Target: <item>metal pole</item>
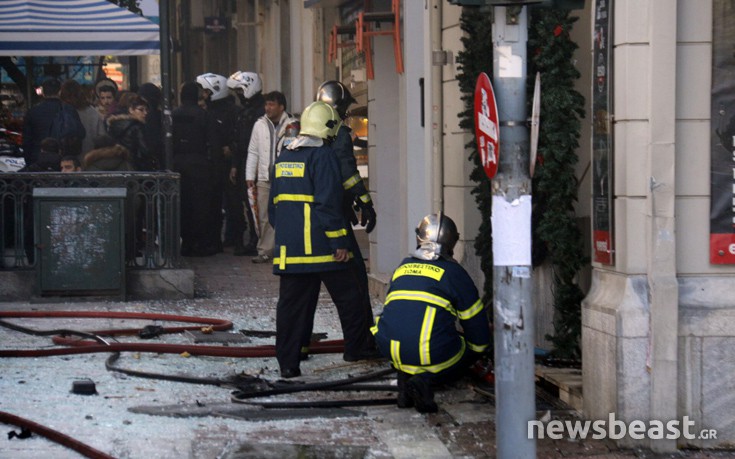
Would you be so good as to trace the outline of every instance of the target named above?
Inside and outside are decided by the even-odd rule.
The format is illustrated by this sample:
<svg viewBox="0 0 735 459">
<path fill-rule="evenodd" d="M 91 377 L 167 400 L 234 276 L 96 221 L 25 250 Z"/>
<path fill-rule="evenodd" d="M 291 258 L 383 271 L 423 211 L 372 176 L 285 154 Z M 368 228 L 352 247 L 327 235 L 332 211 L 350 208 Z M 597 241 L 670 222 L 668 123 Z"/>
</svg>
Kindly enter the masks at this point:
<svg viewBox="0 0 735 459">
<path fill-rule="evenodd" d="M 173 170 L 173 156 L 172 133 L 171 110 L 171 87 L 170 74 L 171 62 L 169 20 L 169 0 L 159 0 L 160 32 L 160 50 L 161 72 L 161 79 L 163 98 L 162 106 L 163 116 L 164 144 L 164 165 L 166 169 Z"/>
<path fill-rule="evenodd" d="M 536 457 L 536 441 L 528 438 L 528 421 L 535 420 L 534 333 L 534 314 L 532 302 L 531 263 L 531 183 L 529 175 L 529 132 L 527 124 L 526 87 L 527 6 L 494 7 L 493 36 L 493 84 L 496 96 L 500 125 L 499 170 L 492 182 L 493 198 L 492 212 L 493 244 L 495 373 L 497 452 L 499 459 L 518 458 L 530 459 Z"/>
</svg>

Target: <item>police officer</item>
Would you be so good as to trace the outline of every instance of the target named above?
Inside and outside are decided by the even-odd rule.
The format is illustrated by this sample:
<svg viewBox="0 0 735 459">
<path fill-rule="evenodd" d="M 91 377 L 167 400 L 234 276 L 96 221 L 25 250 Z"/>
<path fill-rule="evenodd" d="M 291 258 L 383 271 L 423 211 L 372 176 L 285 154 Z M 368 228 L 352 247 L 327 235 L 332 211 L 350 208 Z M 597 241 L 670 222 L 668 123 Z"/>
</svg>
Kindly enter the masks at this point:
<svg viewBox="0 0 735 459">
<path fill-rule="evenodd" d="M 251 72 L 237 71 L 228 78 L 227 83 L 228 88 L 236 93 L 241 105 L 234 124 L 234 137 L 233 159 L 229 176 L 230 184 L 227 188 L 228 200 L 232 206 L 232 213 L 231 230 L 235 245 L 233 256 L 257 255 L 256 246 L 258 238 L 256 230 L 256 222 L 246 193 L 245 170 L 248 148 L 254 124 L 259 118 L 265 114 L 265 101 L 262 91 L 262 81 L 257 73 Z M 243 237 L 245 229 L 245 216 L 247 216 L 247 224 L 249 232 L 248 245 L 244 245 Z"/>
<path fill-rule="evenodd" d="M 221 234 L 223 224 L 222 213 L 224 207 L 226 219 L 233 220 L 233 211 L 229 202 L 225 202 L 225 190 L 229 183 L 229 177 L 232 160 L 232 152 L 234 125 L 237 114 L 237 107 L 229 92 L 226 77 L 211 72 L 197 76 L 196 81 L 204 91 L 206 110 L 214 120 L 216 128 L 216 134 L 211 146 L 211 155 L 214 178 L 214 189 L 210 215 L 208 224 L 214 227 L 212 234 L 217 235 L 211 243 L 216 247 L 218 252 L 223 252 Z"/>
<path fill-rule="evenodd" d="M 370 233 L 374 229 L 376 222 L 376 215 L 371 197 L 358 170 L 354 152 L 351 129 L 342 123 L 331 146 L 339 162 L 342 187 L 344 191 L 342 212 L 349 223 L 357 224 L 358 221 L 353 210 L 353 205 L 360 210 L 360 224 L 366 228 L 366 232 Z M 372 304 L 370 298 L 366 266 L 351 225 L 347 225 L 348 236 L 350 243 L 350 249 L 354 254 L 350 268 L 354 275 L 353 286 L 358 289 L 361 296 L 361 306 L 369 322 L 373 322 Z M 321 84 L 317 91 L 316 100 L 327 103 L 337 111 L 341 121 L 347 119 L 349 106 L 356 102 L 347 88 L 339 81 L 330 80 Z M 312 333 L 310 329 L 308 336 L 304 337 L 304 357 L 308 356 L 308 339 Z"/>
<path fill-rule="evenodd" d="M 275 163 L 270 192 L 269 220 L 275 229 L 274 273 L 280 276 L 279 296 L 276 321 L 276 354 L 282 377 L 287 378 L 299 376 L 301 339 L 312 323 L 322 281 L 336 305 L 345 341 L 344 358 L 350 360 L 365 353 L 370 334 L 368 321 L 362 310 L 353 306 L 362 299 L 350 281 L 351 275 L 348 269 L 348 262 L 352 256 L 345 220 L 341 211 L 342 189 L 338 161 L 325 140 L 335 135 L 340 123 L 339 115 L 326 103 L 317 101 L 308 106 L 302 114 L 300 135 L 283 150 Z"/>
<path fill-rule="evenodd" d="M 490 327 L 488 317 L 474 284 L 467 272 L 453 258 L 453 249 L 459 237 L 455 223 L 442 212 L 425 216 L 416 228 L 417 247 L 410 257 L 405 258 L 393 274 L 382 312 L 371 330 L 381 353 L 391 359 L 393 365 L 398 371 L 398 406 L 404 408 L 413 406 L 421 413 L 438 411 L 431 385 L 450 382 L 461 376 L 462 372 L 478 359 L 490 344 Z M 457 320 L 463 332 L 457 331 Z"/>
<path fill-rule="evenodd" d="M 181 105 L 172 112 L 172 126 L 174 170 L 181 174 L 181 253 L 185 256 L 209 256 L 217 254 L 217 248 L 213 242 L 215 235 L 211 234 L 215 229 L 210 225 L 202 225 L 201 221 L 211 212 L 210 207 L 213 199 L 214 185 L 213 167 L 210 157 L 210 146 L 216 134 L 214 124 L 208 113 L 198 105 L 199 87 L 195 82 L 187 82 L 182 85 L 180 92 Z"/>
</svg>

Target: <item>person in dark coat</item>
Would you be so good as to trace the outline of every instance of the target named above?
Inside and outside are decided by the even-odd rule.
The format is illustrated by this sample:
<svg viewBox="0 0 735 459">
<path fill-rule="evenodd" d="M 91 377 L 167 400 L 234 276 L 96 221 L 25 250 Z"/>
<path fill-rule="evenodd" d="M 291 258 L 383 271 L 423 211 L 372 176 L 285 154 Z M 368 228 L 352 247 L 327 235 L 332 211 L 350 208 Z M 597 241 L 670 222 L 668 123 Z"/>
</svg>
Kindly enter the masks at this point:
<svg viewBox="0 0 735 459">
<path fill-rule="evenodd" d="M 104 171 L 108 172 L 115 171 L 129 171 L 134 170 L 130 157 L 130 152 L 123 146 L 117 143 L 113 138 L 108 135 L 104 135 L 95 138 L 93 142 L 93 149 L 85 155 L 82 164 L 82 169 L 85 171 L 95 172 Z"/>
<path fill-rule="evenodd" d="M 181 251 L 182 256 L 210 256 L 217 253 L 217 248 L 213 241 L 219 238 L 219 234 L 213 234 L 219 229 L 206 222 L 215 190 L 213 165 L 210 156 L 210 147 L 215 134 L 213 120 L 205 110 L 198 105 L 199 86 L 193 82 L 186 82 L 180 90 L 181 106 L 172 111 L 172 123 L 174 171 L 181 173 Z"/>
<path fill-rule="evenodd" d="M 148 112 L 145 119 L 144 136 L 146 144 L 151 154 L 156 158 L 159 168 L 163 168 L 163 154 L 164 150 L 163 137 L 163 127 L 161 106 L 162 96 L 161 89 L 153 83 L 144 83 L 138 90 L 138 95 L 142 97 L 148 104 Z"/>
<path fill-rule="evenodd" d="M 157 159 L 151 152 L 145 140 L 145 121 L 148 110 L 148 103 L 141 97 L 136 95 L 130 98 L 128 106 L 128 112 L 125 114 L 119 114 L 110 116 L 107 121 L 108 127 L 108 133 L 115 141 L 129 150 L 133 165 L 136 171 L 155 171 L 159 168 Z"/>
<path fill-rule="evenodd" d="M 25 166 L 17 171 L 19 172 L 59 172 L 61 155 L 60 143 L 55 138 L 47 137 L 40 142 L 40 151 L 36 161 Z"/>
<path fill-rule="evenodd" d="M 229 182 L 229 174 L 232 162 L 232 152 L 234 125 L 238 110 L 233 98 L 230 94 L 227 85 L 227 78 L 221 75 L 209 73 L 197 76 L 196 81 L 206 96 L 205 101 L 207 113 L 216 121 L 217 135 L 211 140 L 210 151 L 214 173 L 215 190 L 210 208 L 210 216 L 209 225 L 214 225 L 218 232 L 213 244 L 217 247 L 219 252 L 223 252 L 223 242 L 220 235 L 223 225 L 222 210 L 224 209 L 227 219 L 232 220 L 232 208 L 225 201 L 225 194 L 226 186 Z M 234 239 L 227 242 L 234 244 Z"/>
<path fill-rule="evenodd" d="M 49 78 L 42 83 L 41 87 L 42 89 L 43 101 L 29 109 L 24 119 L 23 130 L 23 146 L 24 158 L 27 165 L 37 162 L 40 151 L 40 145 L 42 140 L 50 136 L 53 122 L 57 115 L 62 109 L 63 105 L 59 97 L 61 86 L 61 82 L 55 78 Z M 82 125 L 81 120 L 75 110 L 72 110 L 76 116 L 79 125 Z"/>
</svg>

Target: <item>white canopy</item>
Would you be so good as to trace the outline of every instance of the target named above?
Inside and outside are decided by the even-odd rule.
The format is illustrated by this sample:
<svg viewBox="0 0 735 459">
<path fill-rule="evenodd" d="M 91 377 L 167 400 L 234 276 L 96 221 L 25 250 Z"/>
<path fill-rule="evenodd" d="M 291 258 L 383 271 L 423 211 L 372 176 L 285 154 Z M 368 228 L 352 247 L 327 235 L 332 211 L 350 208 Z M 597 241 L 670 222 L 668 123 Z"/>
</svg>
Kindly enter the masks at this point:
<svg viewBox="0 0 735 459">
<path fill-rule="evenodd" d="M 160 50 L 158 25 L 145 18 L 105 0 L 1 0 L 0 5 L 0 56 L 82 56 L 159 54 Z"/>
</svg>

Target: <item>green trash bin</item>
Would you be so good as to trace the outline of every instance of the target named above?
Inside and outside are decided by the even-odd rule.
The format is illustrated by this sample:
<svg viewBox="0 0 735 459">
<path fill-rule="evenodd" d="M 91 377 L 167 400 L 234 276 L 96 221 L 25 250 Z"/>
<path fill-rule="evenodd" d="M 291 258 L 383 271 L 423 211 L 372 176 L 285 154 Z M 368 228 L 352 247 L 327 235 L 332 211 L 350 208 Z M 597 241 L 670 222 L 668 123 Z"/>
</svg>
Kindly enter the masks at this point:
<svg viewBox="0 0 735 459">
<path fill-rule="evenodd" d="M 37 273 L 36 293 L 40 296 L 118 296 L 121 300 L 125 300 L 125 208 L 126 188 L 37 188 L 33 190 L 34 212 L 34 238 L 36 245 Z"/>
</svg>

